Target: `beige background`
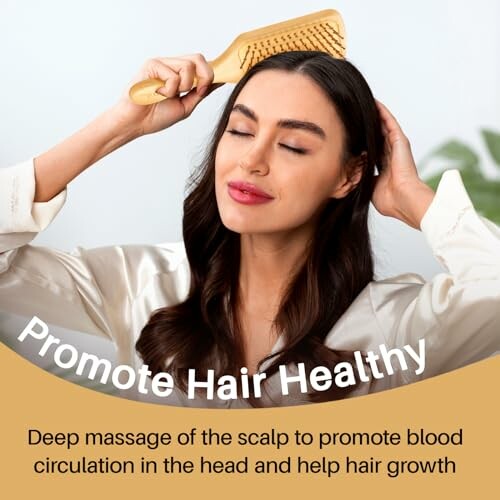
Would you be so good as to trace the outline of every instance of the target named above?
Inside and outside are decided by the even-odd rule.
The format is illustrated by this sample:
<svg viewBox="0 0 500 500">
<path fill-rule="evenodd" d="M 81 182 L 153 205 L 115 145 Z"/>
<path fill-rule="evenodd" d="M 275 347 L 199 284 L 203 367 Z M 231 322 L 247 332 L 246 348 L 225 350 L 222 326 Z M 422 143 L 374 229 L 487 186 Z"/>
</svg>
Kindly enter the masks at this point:
<svg viewBox="0 0 500 500">
<path fill-rule="evenodd" d="M 33 365 L 0 343 L 0 360 L 3 400 L 1 447 L 2 497 L 7 498 L 97 498 L 133 498 L 181 494 L 181 498 L 271 498 L 284 495 L 289 498 L 304 498 L 316 494 L 324 498 L 345 494 L 352 498 L 451 498 L 497 498 L 499 397 L 497 383 L 500 372 L 500 355 L 454 372 L 390 391 L 344 401 L 291 408 L 244 410 L 204 410 L 167 407 L 135 402 L 98 393 L 60 379 Z M 297 428 L 303 432 L 381 431 L 385 429 L 405 434 L 407 427 L 437 432 L 463 430 L 464 446 L 424 447 L 339 447 L 321 451 L 314 447 L 307 448 L 290 445 L 278 451 L 270 447 L 251 447 L 223 446 L 183 448 L 172 446 L 150 451 L 145 447 L 107 447 L 88 449 L 78 446 L 69 452 L 63 447 L 26 445 L 29 427 L 49 432 L 168 432 L 173 433 L 211 427 L 219 432 L 268 431 L 273 427 L 292 434 Z M 193 460 L 197 464 L 200 455 L 214 459 L 238 460 L 247 454 L 251 463 L 257 459 L 283 459 L 290 455 L 293 459 L 298 455 L 311 460 L 323 456 L 340 459 L 346 455 L 358 459 L 387 459 L 426 460 L 447 456 L 457 463 L 457 473 L 453 475 L 406 475 L 390 480 L 383 469 L 381 474 L 336 475 L 330 478 L 320 474 L 242 475 L 202 475 L 195 473 L 183 475 L 87 475 L 38 475 L 32 472 L 32 462 L 43 458 L 76 459 L 83 455 L 92 458 L 107 456 L 111 459 L 131 459 L 137 462 L 143 457 L 160 460 L 167 456 Z"/>
</svg>

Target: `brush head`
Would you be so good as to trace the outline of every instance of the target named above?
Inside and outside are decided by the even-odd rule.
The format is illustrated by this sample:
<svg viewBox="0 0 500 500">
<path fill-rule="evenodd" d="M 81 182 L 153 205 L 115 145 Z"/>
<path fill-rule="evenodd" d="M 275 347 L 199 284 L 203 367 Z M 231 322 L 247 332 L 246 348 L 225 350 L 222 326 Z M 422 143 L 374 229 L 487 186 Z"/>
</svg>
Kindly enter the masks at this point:
<svg viewBox="0 0 500 500">
<path fill-rule="evenodd" d="M 242 74 L 249 70 L 253 65 L 270 56 L 280 53 L 291 51 L 320 51 L 328 53 L 337 58 L 345 58 L 346 50 L 345 29 L 340 15 L 337 11 L 330 9 L 276 24 L 260 29 L 241 34 L 233 43 L 238 45 L 237 51 L 240 64 L 239 68 Z"/>
</svg>

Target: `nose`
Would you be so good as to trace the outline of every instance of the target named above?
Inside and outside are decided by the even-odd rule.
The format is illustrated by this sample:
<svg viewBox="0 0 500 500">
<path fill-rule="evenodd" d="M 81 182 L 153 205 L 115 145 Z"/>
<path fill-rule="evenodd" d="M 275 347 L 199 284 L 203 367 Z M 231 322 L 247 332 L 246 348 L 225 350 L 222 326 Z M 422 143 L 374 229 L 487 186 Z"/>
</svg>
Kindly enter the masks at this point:
<svg viewBox="0 0 500 500">
<path fill-rule="evenodd" d="M 269 171 L 269 165 L 265 153 L 261 149 L 254 147 L 244 155 L 240 159 L 238 163 L 239 167 L 249 173 L 253 173 L 259 175 L 266 175 Z"/>
</svg>

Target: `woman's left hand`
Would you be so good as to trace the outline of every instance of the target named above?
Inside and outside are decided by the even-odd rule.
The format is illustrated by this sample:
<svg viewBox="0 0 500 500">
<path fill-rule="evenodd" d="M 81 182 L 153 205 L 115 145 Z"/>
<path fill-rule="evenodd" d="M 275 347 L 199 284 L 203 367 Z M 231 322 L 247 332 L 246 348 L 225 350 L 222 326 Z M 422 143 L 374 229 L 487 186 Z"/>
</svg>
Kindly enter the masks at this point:
<svg viewBox="0 0 500 500">
<path fill-rule="evenodd" d="M 385 142 L 382 173 L 377 177 L 372 199 L 375 208 L 383 215 L 396 218 L 416 229 L 420 229 L 420 222 L 434 196 L 434 191 L 419 178 L 409 141 L 397 121 L 387 108 L 381 102 L 376 101 L 380 114 Z"/>
</svg>

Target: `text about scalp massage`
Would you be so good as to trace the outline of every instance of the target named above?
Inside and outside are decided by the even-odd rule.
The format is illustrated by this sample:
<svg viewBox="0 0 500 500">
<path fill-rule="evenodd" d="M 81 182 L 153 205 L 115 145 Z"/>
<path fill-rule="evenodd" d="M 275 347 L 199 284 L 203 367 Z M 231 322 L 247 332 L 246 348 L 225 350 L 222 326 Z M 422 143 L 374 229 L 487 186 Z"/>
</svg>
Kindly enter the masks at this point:
<svg viewBox="0 0 500 500">
<path fill-rule="evenodd" d="M 463 445 L 464 436 L 463 429 L 438 431 L 419 428 L 396 432 L 385 429 L 375 432 L 348 432 L 321 430 L 313 432 L 298 429 L 284 431 L 274 427 L 262 432 L 229 432 L 211 427 L 190 427 L 180 432 L 95 432 L 60 432 L 31 428 L 26 431 L 26 444 L 30 449 L 30 458 L 36 457 L 29 466 L 36 475 L 180 475 L 198 474 L 209 475 L 239 475 L 250 474 L 273 475 L 291 474 L 321 476 L 331 478 L 343 475 L 382 475 L 393 479 L 410 475 L 452 475 L 457 473 L 459 465 L 454 452 Z"/>
</svg>

